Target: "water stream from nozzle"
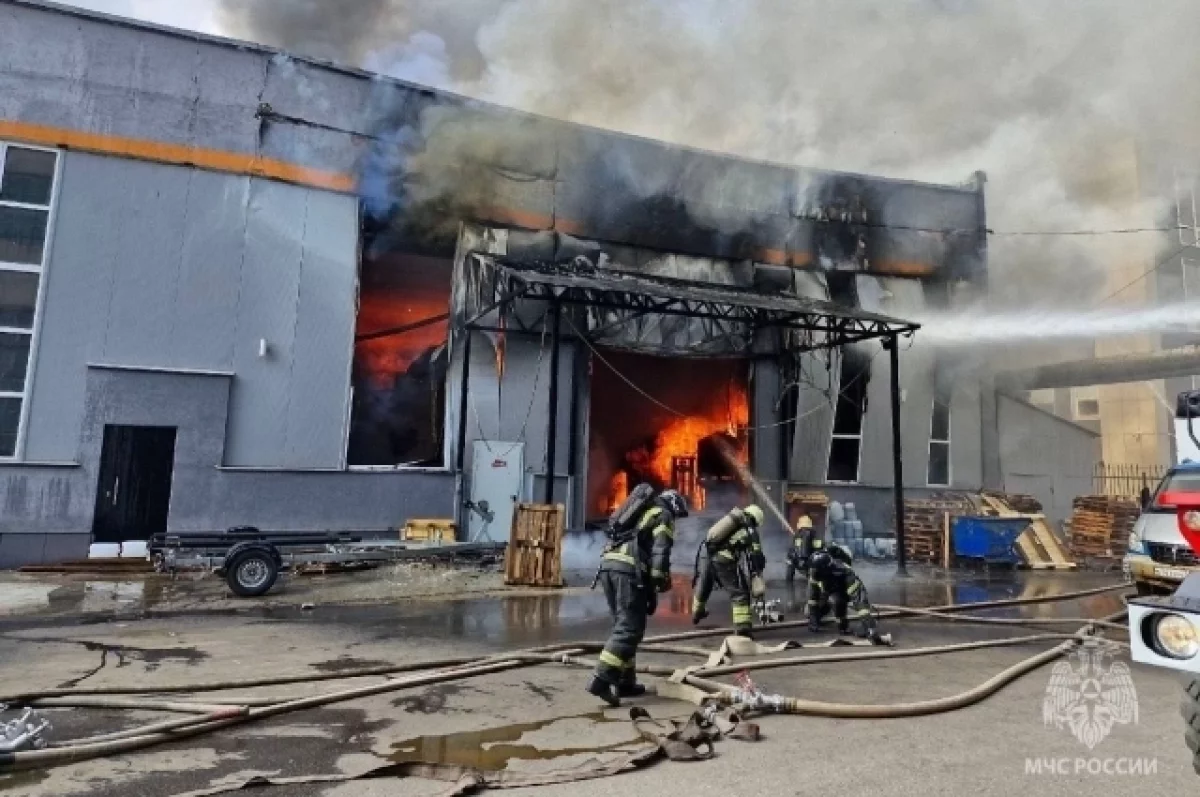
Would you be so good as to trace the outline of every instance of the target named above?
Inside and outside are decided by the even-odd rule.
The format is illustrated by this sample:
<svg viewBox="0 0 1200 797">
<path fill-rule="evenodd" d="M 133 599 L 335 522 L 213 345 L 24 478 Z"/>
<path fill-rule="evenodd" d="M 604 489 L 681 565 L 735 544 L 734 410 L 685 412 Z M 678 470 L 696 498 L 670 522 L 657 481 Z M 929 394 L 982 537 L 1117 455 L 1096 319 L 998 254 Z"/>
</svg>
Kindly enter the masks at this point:
<svg viewBox="0 0 1200 797">
<path fill-rule="evenodd" d="M 1200 324 L 1200 301 L 1189 301 L 1149 307 L 1118 307 L 1083 309 L 1044 308 L 1011 312 L 991 312 L 981 308 L 944 313 L 920 315 L 914 319 L 923 326 L 918 334 L 921 342 L 944 346 L 994 344 L 1026 341 L 1035 342 L 1100 339 L 1174 330 L 1186 331 Z"/>
<path fill-rule="evenodd" d="M 737 456 L 730 445 L 725 440 L 717 439 L 715 443 L 719 453 L 729 466 L 737 472 L 742 481 L 747 484 L 755 495 L 758 503 L 770 511 L 779 521 L 785 529 L 789 529 L 789 522 L 785 514 L 772 498 L 767 490 L 750 470 Z"/>
</svg>

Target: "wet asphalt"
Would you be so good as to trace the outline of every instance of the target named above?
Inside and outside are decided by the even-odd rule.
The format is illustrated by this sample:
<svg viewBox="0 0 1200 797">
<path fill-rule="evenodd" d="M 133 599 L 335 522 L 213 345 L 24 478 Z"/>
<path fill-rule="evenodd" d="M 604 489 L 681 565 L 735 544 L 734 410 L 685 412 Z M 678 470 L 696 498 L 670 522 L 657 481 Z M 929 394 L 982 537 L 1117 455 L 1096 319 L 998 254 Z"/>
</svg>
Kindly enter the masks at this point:
<svg viewBox="0 0 1200 797">
<path fill-rule="evenodd" d="M 560 642 L 604 639 L 610 624 L 602 593 L 587 589 L 592 572 L 570 571 L 567 589 L 538 595 L 505 595 L 347 605 L 245 607 L 231 611 L 175 610 L 152 589 L 133 590 L 114 612 L 81 612 L 86 595 L 73 583 L 52 596 L 50 615 L 0 619 L 0 681 L 47 686 L 142 682 L 179 683 L 273 672 L 336 672 L 401 660 L 490 652 Z M 579 671 L 538 668 L 478 680 L 405 691 L 271 721 L 262 727 L 161 748 L 154 752 L 68 767 L 51 775 L 0 780 L 0 790 L 16 794 L 174 795 L 247 773 L 298 773 L 354 770 L 363 759 L 434 760 L 498 768 L 530 765 L 546 759 L 562 766 L 621 748 L 621 714 L 597 715 L 595 703 L 582 693 Z M 841 668 L 830 665 L 763 671 L 756 678 L 766 690 L 867 703 L 923 698 L 931 692 L 964 688 L 1040 648 L 1023 646 L 963 655 Z M 1116 574 L 992 570 L 944 572 L 913 568 L 909 578 L 897 578 L 893 564 L 862 563 L 859 568 L 874 603 L 924 607 L 1021 598 L 1044 598 L 1118 582 Z M 931 770 L 929 790 L 883 789 L 882 793 L 958 793 L 973 782 L 954 746 L 965 738 L 1002 738 L 1012 755 L 997 772 L 1017 775 L 1025 755 L 1072 742 L 1055 736 L 1028 748 L 1030 732 L 1039 729 L 1045 676 L 1029 678 L 1010 700 L 990 701 L 987 708 L 923 721 L 900 733 L 934 738 L 925 758 L 958 774 L 944 777 Z M 1177 772 L 1185 755 L 1179 725 L 1171 719 L 1177 687 L 1171 675 L 1145 669 L 1138 673 L 1145 713 L 1154 723 L 1128 742 L 1130 751 L 1161 750 Z M 775 791 L 782 785 L 755 762 L 770 749 L 781 751 L 815 732 L 853 743 L 881 744 L 892 732 L 863 725 L 801 718 L 783 721 L 769 745 L 743 762 L 750 782 Z M 1028 634 L 1032 629 L 905 620 L 884 622 L 903 648 Z M 1075 599 L 979 612 L 1006 618 L 1101 617 L 1122 608 L 1120 591 Z M 630 782 L 663 794 L 710 793 L 710 778 L 729 779 L 729 770 L 682 770 L 675 776 L 658 767 Z M 79 711 L 56 713 L 56 727 L 63 738 L 78 738 L 147 722 L 151 717 Z M 650 624 L 650 636 L 695 630 L 690 619 L 690 579 L 680 574 Z M 438 791 L 414 784 L 355 783 L 339 787 L 304 785 L 265 792 L 283 797 L 425 794 Z M 769 597 L 780 601 L 787 620 L 802 619 L 804 585 L 771 581 Z M 838 751 L 811 775 L 822 789 L 846 785 L 839 770 L 850 760 Z M 761 631 L 761 641 L 829 639 L 798 629 Z M 728 619 L 727 599 L 718 593 L 704 627 L 717 629 Z M 550 789 L 546 794 L 610 791 L 614 783 L 597 782 L 594 786 Z M 1045 793 L 1091 793 L 1099 783 L 1080 781 L 1075 789 Z M 879 755 L 897 766 L 905 755 L 892 747 Z M 1126 782 L 1102 792 L 1137 794 Z M 679 704 L 656 704 L 654 712 L 679 711 Z M 976 784 L 979 793 L 1017 793 Z M 12 668 L 24 668 L 31 677 L 18 680 Z M 695 643 L 712 648 L 720 636 Z"/>
</svg>

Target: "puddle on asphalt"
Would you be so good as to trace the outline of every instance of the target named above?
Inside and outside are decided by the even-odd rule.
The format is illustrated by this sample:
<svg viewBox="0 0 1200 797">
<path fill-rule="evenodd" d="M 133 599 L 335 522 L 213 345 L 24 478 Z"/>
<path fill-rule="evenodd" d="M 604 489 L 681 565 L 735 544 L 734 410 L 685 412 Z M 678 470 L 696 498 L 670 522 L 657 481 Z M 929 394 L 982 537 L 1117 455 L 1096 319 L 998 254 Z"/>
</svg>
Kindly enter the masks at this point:
<svg viewBox="0 0 1200 797">
<path fill-rule="evenodd" d="M 565 757 L 606 752 L 625 748 L 638 742 L 638 738 L 627 718 L 613 719 L 600 712 L 504 726 L 477 731 L 417 737 L 394 744 L 390 760 L 399 763 L 422 763 L 455 765 L 490 771 L 505 770 L 512 761 L 547 761 Z M 597 744 L 585 747 L 554 747 L 552 740 L 578 739 L 584 733 L 598 738 Z M 521 743 L 526 736 L 540 733 L 550 743 L 539 747 L 531 739 Z"/>
</svg>

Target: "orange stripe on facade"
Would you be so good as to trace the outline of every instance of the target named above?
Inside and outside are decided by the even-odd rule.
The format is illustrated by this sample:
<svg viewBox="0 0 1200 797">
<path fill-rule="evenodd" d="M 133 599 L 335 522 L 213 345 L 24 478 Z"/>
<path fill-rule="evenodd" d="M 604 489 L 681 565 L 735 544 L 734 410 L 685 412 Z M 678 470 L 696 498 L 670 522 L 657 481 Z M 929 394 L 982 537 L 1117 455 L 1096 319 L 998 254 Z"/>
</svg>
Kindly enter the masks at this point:
<svg viewBox="0 0 1200 797">
<path fill-rule="evenodd" d="M 8 120 L 0 120 L 0 137 L 31 144 L 126 157 L 175 165 L 190 166 L 233 174 L 257 176 L 349 194 L 355 190 L 357 180 L 349 174 L 312 168 L 261 156 L 213 149 L 80 131 Z"/>
<path fill-rule="evenodd" d="M 55 147 L 205 169 L 232 174 L 258 176 L 300 185 L 344 193 L 355 193 L 356 181 L 353 175 L 307 167 L 288 162 L 256 155 L 81 131 L 0 119 L 0 138 L 49 147 Z M 586 236 L 589 231 L 588 224 L 514 208 L 494 206 L 478 213 L 479 220 L 536 230 L 555 230 L 572 235 Z M 813 267 L 812 255 L 802 251 L 768 248 L 762 248 L 753 253 L 753 259 L 766 263 L 803 268 Z M 928 277 L 936 271 L 936 266 L 917 262 L 883 261 L 873 263 L 866 273 L 910 277 Z"/>
</svg>

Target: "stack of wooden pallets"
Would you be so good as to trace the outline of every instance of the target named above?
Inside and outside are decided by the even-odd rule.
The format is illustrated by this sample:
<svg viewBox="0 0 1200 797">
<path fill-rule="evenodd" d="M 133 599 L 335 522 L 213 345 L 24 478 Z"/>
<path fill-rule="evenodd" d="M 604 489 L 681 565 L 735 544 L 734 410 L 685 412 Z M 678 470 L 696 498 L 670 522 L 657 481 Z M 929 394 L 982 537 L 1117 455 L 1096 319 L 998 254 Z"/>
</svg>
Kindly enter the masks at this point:
<svg viewBox="0 0 1200 797">
<path fill-rule="evenodd" d="M 905 500 L 905 548 L 907 556 L 912 562 L 943 563 L 946 528 L 954 517 L 974 513 L 974 506 L 967 495 L 955 493 L 939 493 L 926 498 Z"/>
<path fill-rule="evenodd" d="M 1078 558 L 1107 559 L 1119 559 L 1125 555 L 1129 537 L 1139 514 L 1139 507 L 1136 499 L 1107 496 L 1080 496 L 1073 501 L 1073 513 L 1070 523 L 1070 545 L 1072 553 Z"/>
</svg>

